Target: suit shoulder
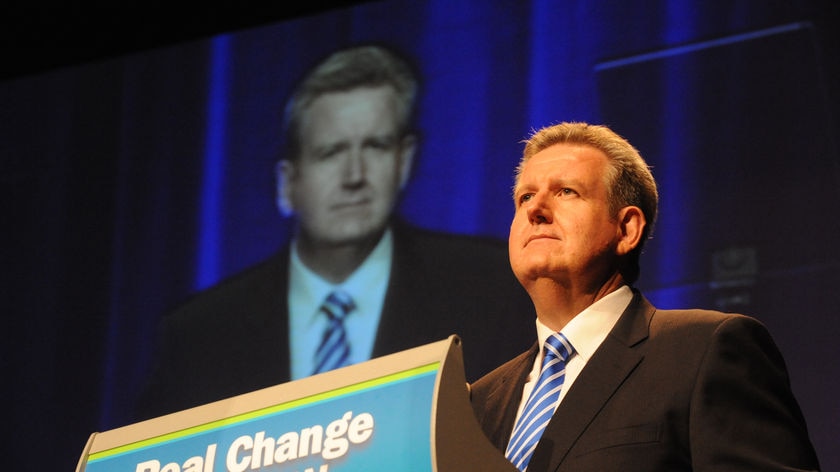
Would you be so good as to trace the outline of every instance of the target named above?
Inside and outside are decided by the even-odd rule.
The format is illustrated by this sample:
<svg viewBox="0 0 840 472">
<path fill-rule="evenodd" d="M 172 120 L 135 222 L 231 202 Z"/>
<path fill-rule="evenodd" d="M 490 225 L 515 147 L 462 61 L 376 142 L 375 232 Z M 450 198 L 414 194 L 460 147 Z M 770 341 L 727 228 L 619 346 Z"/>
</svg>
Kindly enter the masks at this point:
<svg viewBox="0 0 840 472">
<path fill-rule="evenodd" d="M 652 325 L 671 326 L 676 327 L 685 326 L 695 328 L 705 327 L 711 330 L 715 330 L 721 327 L 756 326 L 763 326 L 759 320 L 750 316 L 738 313 L 730 313 L 713 310 L 703 309 L 679 309 L 665 310 L 657 309 L 652 320 Z"/>
<path fill-rule="evenodd" d="M 503 268 L 510 273 L 507 247 L 507 243 L 501 239 L 484 236 L 477 236 L 458 234 L 453 234 L 412 227 L 403 227 L 395 233 L 395 257 L 409 259 L 416 263 L 425 265 L 441 273 L 451 269 L 460 272 L 498 272 L 498 268 Z"/>
<path fill-rule="evenodd" d="M 181 320 L 186 323 L 195 318 L 210 319 L 217 318 L 220 313 L 237 313 L 243 310 L 239 307 L 252 306 L 256 304 L 266 304 L 280 292 L 285 291 L 286 265 L 287 256 L 285 252 L 281 252 L 224 279 L 212 286 L 196 293 L 189 297 L 166 317 L 170 320 Z"/>
<path fill-rule="evenodd" d="M 728 313 L 712 310 L 691 309 L 687 310 L 657 310 L 652 318 L 650 326 L 650 333 L 651 337 L 667 344 L 674 344 L 684 351 L 688 350 L 690 345 L 701 351 L 708 347 L 718 345 L 732 345 L 745 347 L 745 342 L 752 346 L 760 347 L 767 352 L 773 352 L 777 350 L 773 338 L 764 324 L 756 318 L 738 313 Z"/>
<path fill-rule="evenodd" d="M 398 240 L 417 246 L 452 252 L 461 252 L 465 247 L 477 252 L 483 251 L 492 252 L 507 251 L 507 244 L 503 239 L 486 236 L 471 235 L 451 233 L 404 225 L 399 225 L 396 230 Z"/>
</svg>

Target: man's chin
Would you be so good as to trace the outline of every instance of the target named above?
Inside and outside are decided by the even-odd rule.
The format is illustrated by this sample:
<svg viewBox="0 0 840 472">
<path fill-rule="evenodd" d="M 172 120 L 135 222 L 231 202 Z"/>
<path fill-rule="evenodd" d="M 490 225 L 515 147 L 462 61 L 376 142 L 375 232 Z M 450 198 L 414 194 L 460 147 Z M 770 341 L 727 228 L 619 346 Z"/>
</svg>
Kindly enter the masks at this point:
<svg viewBox="0 0 840 472">
<path fill-rule="evenodd" d="M 554 279 L 562 276 L 565 272 L 563 269 L 546 261 L 541 261 L 530 264 L 515 266 L 514 268 L 514 272 L 519 280 L 523 283 L 526 281 L 535 281 L 549 279 Z"/>
<path fill-rule="evenodd" d="M 337 228 L 333 228 L 332 234 L 322 239 L 324 243 L 335 246 L 365 245 L 378 242 L 384 231 L 384 226 L 378 226 L 360 225 L 356 224 Z"/>
</svg>

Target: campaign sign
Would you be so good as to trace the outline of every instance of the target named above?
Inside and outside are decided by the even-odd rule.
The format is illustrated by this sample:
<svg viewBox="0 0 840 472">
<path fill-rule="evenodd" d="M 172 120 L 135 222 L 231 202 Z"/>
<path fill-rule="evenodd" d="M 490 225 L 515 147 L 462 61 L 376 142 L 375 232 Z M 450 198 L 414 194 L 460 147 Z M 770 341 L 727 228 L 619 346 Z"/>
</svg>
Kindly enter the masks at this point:
<svg viewBox="0 0 840 472">
<path fill-rule="evenodd" d="M 205 472 L 288 471 L 311 472 L 381 470 L 432 471 L 431 423 L 436 377 L 441 363 L 434 363 L 372 379 L 215 421 L 90 454 L 84 470 L 88 472 Z"/>
</svg>

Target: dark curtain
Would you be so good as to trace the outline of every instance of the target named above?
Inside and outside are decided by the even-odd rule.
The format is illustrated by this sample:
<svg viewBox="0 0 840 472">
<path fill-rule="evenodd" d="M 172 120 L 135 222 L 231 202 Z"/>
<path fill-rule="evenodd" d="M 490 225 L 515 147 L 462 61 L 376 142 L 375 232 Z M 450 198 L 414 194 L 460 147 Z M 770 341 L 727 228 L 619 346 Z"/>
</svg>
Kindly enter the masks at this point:
<svg viewBox="0 0 840 472">
<path fill-rule="evenodd" d="M 522 141 L 532 129 L 568 119 L 612 124 L 647 156 L 662 187 L 662 218 L 643 258 L 641 289 L 662 307 L 695 305 L 744 312 L 765 321 L 779 340 L 825 471 L 840 468 L 834 428 L 840 422 L 835 337 L 840 331 L 834 300 L 840 266 L 835 246 L 840 237 L 837 130 L 838 62 L 833 5 L 821 2 L 523 1 L 426 1 L 372 2 L 0 82 L 0 147 L 4 226 L 2 299 L 6 321 L 2 346 L 3 399 L 11 418 L 5 456 L 10 469 L 70 470 L 74 465 L 89 434 L 132 422 L 132 404 L 148 373 L 159 318 L 193 293 L 268 256 L 287 239 L 289 226 L 274 206 L 274 164 L 280 154 L 282 105 L 304 71 L 332 49 L 372 41 L 392 46 L 411 58 L 423 78 L 418 114 L 419 160 L 399 210 L 406 219 L 426 228 L 506 238 L 512 210 L 510 188 Z"/>
</svg>

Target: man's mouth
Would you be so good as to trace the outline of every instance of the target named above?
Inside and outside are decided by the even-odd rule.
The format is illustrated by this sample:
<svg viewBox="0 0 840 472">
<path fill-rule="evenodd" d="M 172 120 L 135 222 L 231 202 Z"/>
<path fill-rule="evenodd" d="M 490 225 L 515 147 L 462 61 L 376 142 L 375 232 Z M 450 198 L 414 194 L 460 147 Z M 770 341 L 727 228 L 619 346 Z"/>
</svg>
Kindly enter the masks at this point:
<svg viewBox="0 0 840 472">
<path fill-rule="evenodd" d="M 370 204 L 370 199 L 356 199 L 343 201 L 337 203 L 332 206 L 333 209 L 338 211 L 345 210 L 350 210 L 355 209 L 366 206 Z"/>
<path fill-rule="evenodd" d="M 535 234 L 528 237 L 525 244 L 526 246 L 532 242 L 537 240 L 548 239 L 556 240 L 560 238 L 558 238 L 552 235 L 544 234 Z"/>
</svg>

